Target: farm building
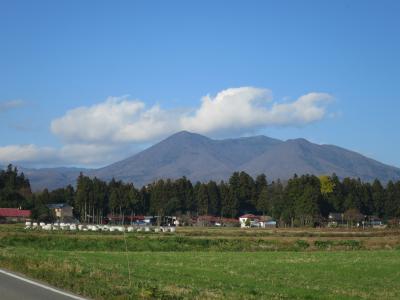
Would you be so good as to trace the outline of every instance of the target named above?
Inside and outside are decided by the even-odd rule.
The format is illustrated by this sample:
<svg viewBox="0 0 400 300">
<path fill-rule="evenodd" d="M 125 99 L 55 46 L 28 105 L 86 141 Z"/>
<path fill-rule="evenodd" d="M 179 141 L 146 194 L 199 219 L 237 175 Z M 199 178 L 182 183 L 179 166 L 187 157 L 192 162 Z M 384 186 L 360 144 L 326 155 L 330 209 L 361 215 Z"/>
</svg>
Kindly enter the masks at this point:
<svg viewBox="0 0 400 300">
<path fill-rule="evenodd" d="M 175 216 L 145 216 L 144 221 L 145 224 L 150 225 L 157 226 L 155 225 L 168 226 L 175 226 L 179 225 L 179 222 L 177 222 L 177 217 Z"/>
<path fill-rule="evenodd" d="M 258 216 L 251 214 L 246 214 L 239 217 L 239 220 L 241 228 L 256 227 L 264 228 L 271 227 L 276 227 L 277 223 L 276 222 L 272 217 L 268 216 Z"/>
<path fill-rule="evenodd" d="M 252 224 L 257 223 L 258 223 L 260 217 L 252 214 L 246 214 L 239 217 L 240 227 L 242 228 L 251 227 Z"/>
<path fill-rule="evenodd" d="M 207 215 L 203 215 L 205 216 L 200 216 L 196 217 L 192 220 L 192 224 L 197 225 L 195 226 L 212 227 L 214 226 L 219 227 L 234 227 L 238 226 L 238 220 L 233 218 L 228 218 L 218 217 Z"/>
<path fill-rule="evenodd" d="M 0 223 L 9 223 L 20 222 L 24 222 L 29 219 L 31 215 L 31 211 L 29 210 L 24 210 L 16 208 L 0 208 Z"/>
<path fill-rule="evenodd" d="M 69 219 L 69 218 L 73 218 L 73 207 L 68 204 L 64 203 L 59 203 L 55 204 L 48 204 L 47 207 L 53 212 L 55 217 L 60 220 Z"/>
<path fill-rule="evenodd" d="M 107 221 L 112 224 L 128 224 L 139 223 L 144 222 L 145 218 L 145 216 L 141 215 L 128 215 L 112 214 L 108 214 L 106 220 Z"/>
<path fill-rule="evenodd" d="M 386 228 L 386 226 L 380 218 L 376 216 L 372 215 L 370 216 L 365 216 L 365 221 L 362 221 L 363 228 L 364 227 L 381 228 Z"/>
<path fill-rule="evenodd" d="M 329 213 L 328 218 L 328 227 L 335 227 L 346 224 L 345 220 L 344 219 L 344 214 L 342 213 Z"/>
<path fill-rule="evenodd" d="M 356 211 L 349 211 L 351 212 L 339 213 L 330 213 L 328 217 L 328 227 L 336 227 L 341 226 L 354 227 L 352 226 L 359 227 L 363 227 L 382 228 L 387 227 L 380 218 L 376 216 L 370 215 L 364 215 Z"/>
<path fill-rule="evenodd" d="M 125 225 L 131 224 L 151 226 L 161 225 L 162 226 L 178 226 L 179 222 L 175 216 L 162 216 L 164 217 L 156 216 L 131 215 L 124 215 L 108 214 L 105 220 L 112 224 L 127 224 Z"/>
<path fill-rule="evenodd" d="M 259 227 L 264 228 L 268 228 L 273 227 L 271 228 L 277 227 L 277 222 L 270 216 L 261 216 L 259 220 Z"/>
</svg>

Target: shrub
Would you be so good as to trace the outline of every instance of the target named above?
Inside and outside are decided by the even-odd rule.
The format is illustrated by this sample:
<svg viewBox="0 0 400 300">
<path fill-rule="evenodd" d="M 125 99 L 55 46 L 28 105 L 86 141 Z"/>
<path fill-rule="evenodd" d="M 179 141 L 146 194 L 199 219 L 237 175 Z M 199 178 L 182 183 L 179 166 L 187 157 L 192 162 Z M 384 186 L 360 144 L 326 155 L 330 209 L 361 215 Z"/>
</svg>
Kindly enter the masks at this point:
<svg viewBox="0 0 400 300">
<path fill-rule="evenodd" d="M 333 241 L 325 240 L 326 241 L 320 240 L 318 240 L 314 242 L 314 246 L 319 249 L 322 250 L 330 250 L 333 245 L 334 245 Z"/>
<path fill-rule="evenodd" d="M 354 250 L 361 249 L 361 241 L 355 240 L 344 240 L 342 241 L 338 241 L 336 245 L 343 246 L 347 249 L 349 249 Z"/>
<path fill-rule="evenodd" d="M 310 245 L 307 241 L 303 240 L 297 240 L 295 243 L 295 247 L 300 250 L 304 250 L 308 248 Z"/>
</svg>

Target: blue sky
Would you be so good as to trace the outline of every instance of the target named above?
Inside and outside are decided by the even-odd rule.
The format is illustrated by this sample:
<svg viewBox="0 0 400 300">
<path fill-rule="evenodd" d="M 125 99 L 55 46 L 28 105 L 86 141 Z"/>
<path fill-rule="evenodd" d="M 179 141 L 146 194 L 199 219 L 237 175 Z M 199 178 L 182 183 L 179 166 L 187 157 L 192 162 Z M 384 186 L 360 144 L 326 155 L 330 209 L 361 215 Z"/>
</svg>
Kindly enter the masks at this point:
<svg viewBox="0 0 400 300">
<path fill-rule="evenodd" d="M 0 165 L 9 162 L 30 166 L 55 166 L 60 165 L 101 166 L 129 155 L 167 136 L 177 130 L 186 129 L 214 137 L 233 137 L 242 135 L 263 134 L 281 139 L 303 137 L 317 143 L 335 144 L 356 151 L 383 162 L 400 167 L 399 113 L 400 109 L 400 1 L 196 1 L 76 1 L 0 1 Z M 307 95 L 312 98 L 305 107 L 300 97 Z"/>
</svg>

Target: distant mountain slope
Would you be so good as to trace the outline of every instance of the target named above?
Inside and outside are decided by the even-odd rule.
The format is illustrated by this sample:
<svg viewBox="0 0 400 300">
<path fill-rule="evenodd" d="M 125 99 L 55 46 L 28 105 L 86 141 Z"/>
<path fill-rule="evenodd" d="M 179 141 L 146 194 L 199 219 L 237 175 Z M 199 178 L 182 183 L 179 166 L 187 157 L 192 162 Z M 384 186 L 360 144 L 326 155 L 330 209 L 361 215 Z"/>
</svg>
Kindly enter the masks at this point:
<svg viewBox="0 0 400 300">
<path fill-rule="evenodd" d="M 24 172 L 25 176 L 29 179 L 31 184 L 32 190 L 37 191 L 47 188 L 51 190 L 64 187 L 70 184 L 74 186 L 78 177 L 80 172 L 87 174 L 92 170 L 87 169 L 71 168 L 62 167 L 58 168 L 48 168 L 34 169 L 19 167 L 18 170 Z"/>
<path fill-rule="evenodd" d="M 93 172 L 92 175 L 96 176 L 100 178 L 109 179 L 113 177 L 127 181 L 131 181 L 140 185 L 148 183 L 160 178 L 176 178 L 184 176 L 194 181 L 215 180 L 226 179 L 235 170 L 238 165 L 256 157 L 281 142 L 281 141 L 261 136 L 246 138 L 219 140 L 213 140 L 198 134 L 195 134 L 183 131 L 173 135 L 157 144 L 129 158 Z"/>
<path fill-rule="evenodd" d="M 384 182 L 394 179 L 400 179 L 400 169 L 383 164 L 354 152 L 336 146 L 328 145 L 319 145 L 311 143 L 303 139 L 297 139 L 293 140 L 289 140 L 268 151 L 248 162 L 238 168 L 247 172 L 252 175 L 263 173 L 267 174 L 269 178 L 276 178 L 286 179 L 292 177 L 294 173 L 299 174 L 304 174 L 306 173 L 318 175 L 335 173 L 340 177 L 351 177 L 360 178 L 366 181 L 371 181 L 378 178 Z"/>
<path fill-rule="evenodd" d="M 235 171 L 245 171 L 254 176 L 263 173 L 272 179 L 289 179 L 294 173 L 303 174 L 309 173 L 318 175 L 335 173 L 340 177 L 359 177 L 364 180 L 369 181 L 378 178 L 385 182 L 391 179 L 400 179 L 400 169 L 385 165 L 354 152 L 334 146 L 313 144 L 304 139 L 289 140 L 285 142 L 263 136 L 248 137 L 235 139 L 215 140 L 200 135 L 187 132 L 180 132 L 140 153 L 129 158 L 93 172 L 92 174 L 100 178 L 109 179 L 113 177 L 127 181 L 131 181 L 138 185 L 145 184 L 161 178 L 176 178 L 184 176 L 194 181 L 219 180 L 228 178 Z"/>
<path fill-rule="evenodd" d="M 128 158 L 100 169 L 55 168 L 34 170 L 30 169 L 25 172 L 31 182 L 32 187 L 36 190 L 46 187 L 52 189 L 70 184 L 74 184 L 80 171 L 90 176 L 95 176 L 104 180 L 109 180 L 113 177 L 125 181 L 133 182 L 137 187 L 161 178 L 178 178 L 184 176 L 193 181 L 226 180 L 235 171 L 245 171 L 254 176 L 263 173 L 270 179 L 288 179 L 295 173 L 299 175 L 308 173 L 318 175 L 335 173 L 340 177 L 358 177 L 365 181 L 369 181 L 378 178 L 384 182 L 400 179 L 400 169 L 386 165 L 351 151 L 331 145 L 317 145 L 302 139 L 283 141 L 262 136 L 247 137 L 235 139 L 214 140 L 201 135 L 183 131 L 175 134 L 145 150 Z"/>
</svg>

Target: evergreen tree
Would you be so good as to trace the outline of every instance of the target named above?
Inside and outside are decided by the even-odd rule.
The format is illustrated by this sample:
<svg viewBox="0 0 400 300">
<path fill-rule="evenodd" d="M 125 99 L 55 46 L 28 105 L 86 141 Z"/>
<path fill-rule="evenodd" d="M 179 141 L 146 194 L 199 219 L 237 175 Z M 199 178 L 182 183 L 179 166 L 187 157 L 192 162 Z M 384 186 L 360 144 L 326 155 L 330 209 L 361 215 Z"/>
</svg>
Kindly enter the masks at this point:
<svg viewBox="0 0 400 300">
<path fill-rule="evenodd" d="M 257 210 L 261 212 L 264 215 L 271 210 L 271 201 L 270 199 L 269 190 L 267 186 L 266 186 L 261 190 L 257 203 Z"/>
<path fill-rule="evenodd" d="M 384 214 L 385 210 L 385 192 L 383 187 L 378 179 L 375 179 L 372 185 L 372 198 L 374 209 L 373 213 L 381 218 Z"/>
<path fill-rule="evenodd" d="M 386 187 L 385 200 L 385 216 L 387 219 L 394 218 L 399 218 L 400 216 L 400 190 L 399 183 L 398 181 L 396 185 L 393 181 L 389 181 Z"/>
<path fill-rule="evenodd" d="M 265 188 L 268 188 L 268 185 L 267 180 L 265 174 L 261 174 L 257 176 L 256 179 L 254 183 L 254 191 L 252 199 L 253 206 L 260 212 L 262 212 L 263 211 L 259 209 L 259 205 L 260 195 Z"/>
<path fill-rule="evenodd" d="M 233 188 L 223 182 L 220 183 L 221 203 L 221 214 L 223 217 L 227 217 L 232 218 L 236 217 L 238 213 L 238 206 L 239 206 L 237 198 L 233 189 Z"/>
<path fill-rule="evenodd" d="M 268 186 L 270 196 L 271 208 L 271 214 L 275 219 L 279 220 L 283 219 L 282 214 L 285 208 L 284 195 L 284 188 L 279 179 L 275 182 L 273 181 L 269 187 Z"/>
<path fill-rule="evenodd" d="M 216 216 L 220 215 L 221 205 L 221 201 L 219 189 L 215 181 L 210 181 L 207 185 L 207 192 L 209 201 L 208 210 L 208 214 Z"/>
<path fill-rule="evenodd" d="M 208 215 L 209 211 L 209 199 L 208 195 L 207 186 L 204 184 L 200 184 L 197 190 L 196 191 L 196 199 L 198 210 L 198 215 Z"/>
</svg>

